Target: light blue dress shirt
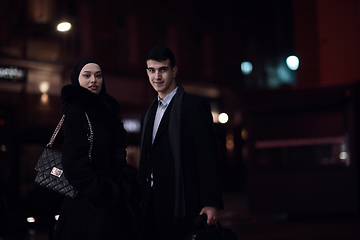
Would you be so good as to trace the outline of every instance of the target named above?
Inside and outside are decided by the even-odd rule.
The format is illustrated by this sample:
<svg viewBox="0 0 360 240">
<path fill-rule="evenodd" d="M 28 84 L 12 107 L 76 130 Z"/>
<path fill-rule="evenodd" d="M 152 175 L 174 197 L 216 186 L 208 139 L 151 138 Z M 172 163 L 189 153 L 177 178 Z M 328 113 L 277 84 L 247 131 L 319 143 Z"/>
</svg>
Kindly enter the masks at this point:
<svg viewBox="0 0 360 240">
<path fill-rule="evenodd" d="M 158 106 L 155 117 L 153 129 L 152 138 L 152 143 L 153 143 L 159 126 L 161 122 L 163 116 L 167 108 L 175 94 L 176 94 L 178 88 L 177 86 L 174 90 L 163 99 L 160 99 L 159 95 L 158 98 Z"/>
</svg>

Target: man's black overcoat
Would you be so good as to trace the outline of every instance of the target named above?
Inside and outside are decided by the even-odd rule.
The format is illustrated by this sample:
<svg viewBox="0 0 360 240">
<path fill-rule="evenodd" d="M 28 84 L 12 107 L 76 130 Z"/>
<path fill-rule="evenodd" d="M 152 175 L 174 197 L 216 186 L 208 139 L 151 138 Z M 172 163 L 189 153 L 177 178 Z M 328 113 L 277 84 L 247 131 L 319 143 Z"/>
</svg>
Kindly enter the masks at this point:
<svg viewBox="0 0 360 240">
<path fill-rule="evenodd" d="M 170 239 L 169 236 L 173 236 L 173 239 L 184 237 L 188 233 L 195 218 L 204 206 L 213 206 L 223 209 L 223 203 L 221 189 L 217 140 L 209 103 L 204 99 L 194 95 L 184 92 L 181 100 L 180 119 L 180 126 L 169 124 L 173 121 L 171 111 L 176 111 L 174 108 L 174 102 L 177 95 L 184 89 L 179 85 L 179 89 L 166 110 L 161 122 L 153 144 L 151 143 L 151 139 L 154 120 L 158 102 L 156 98 L 152 103 L 147 112 L 142 115 L 142 127 L 141 152 L 139 172 L 139 181 L 142 187 L 143 201 L 141 204 L 142 213 L 145 217 L 150 191 L 150 180 L 151 168 L 153 169 L 154 183 L 153 188 L 155 208 L 159 239 Z M 169 138 L 169 132 L 173 131 L 169 129 L 169 125 L 173 127 L 180 127 L 180 134 L 180 139 L 175 139 L 176 145 L 180 146 L 180 156 L 182 169 L 183 187 L 185 198 L 185 218 L 178 219 L 174 217 L 175 190 L 175 161 L 171 141 L 175 140 Z"/>
</svg>

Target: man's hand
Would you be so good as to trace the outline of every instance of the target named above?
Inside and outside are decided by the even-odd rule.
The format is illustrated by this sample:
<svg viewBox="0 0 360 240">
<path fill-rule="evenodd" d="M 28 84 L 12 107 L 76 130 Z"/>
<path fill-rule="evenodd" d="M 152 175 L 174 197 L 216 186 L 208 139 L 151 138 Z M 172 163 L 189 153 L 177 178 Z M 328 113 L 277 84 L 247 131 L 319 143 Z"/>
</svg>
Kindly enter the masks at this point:
<svg viewBox="0 0 360 240">
<path fill-rule="evenodd" d="M 207 216 L 207 223 L 209 226 L 214 225 L 217 223 L 219 210 L 217 207 L 209 206 L 205 206 L 201 211 L 199 215 L 201 215 L 205 213 Z"/>
</svg>

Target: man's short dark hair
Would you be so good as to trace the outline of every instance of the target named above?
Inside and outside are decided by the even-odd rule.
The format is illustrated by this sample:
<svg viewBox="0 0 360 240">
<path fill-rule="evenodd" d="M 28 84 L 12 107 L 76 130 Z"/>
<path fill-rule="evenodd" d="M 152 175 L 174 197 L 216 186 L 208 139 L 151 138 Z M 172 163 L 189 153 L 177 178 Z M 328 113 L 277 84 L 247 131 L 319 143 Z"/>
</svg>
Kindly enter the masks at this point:
<svg viewBox="0 0 360 240">
<path fill-rule="evenodd" d="M 168 60 L 170 61 L 170 65 L 172 69 L 175 65 L 175 59 L 174 55 L 170 49 L 164 46 L 158 46 L 153 48 L 149 51 L 149 52 L 146 59 L 146 63 L 149 60 L 153 60 L 159 62 L 165 61 Z"/>
</svg>

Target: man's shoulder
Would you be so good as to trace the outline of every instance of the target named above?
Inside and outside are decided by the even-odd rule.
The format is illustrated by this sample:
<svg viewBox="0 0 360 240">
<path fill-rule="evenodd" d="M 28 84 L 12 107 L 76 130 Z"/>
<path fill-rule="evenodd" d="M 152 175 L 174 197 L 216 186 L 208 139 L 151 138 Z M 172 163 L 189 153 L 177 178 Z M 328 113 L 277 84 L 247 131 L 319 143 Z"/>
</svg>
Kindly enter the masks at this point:
<svg viewBox="0 0 360 240">
<path fill-rule="evenodd" d="M 184 93 L 183 102 L 192 103 L 192 104 L 204 102 L 206 102 L 208 101 L 204 98 L 200 96 L 193 94 L 185 92 Z"/>
<path fill-rule="evenodd" d="M 200 111 L 202 112 L 203 110 L 207 111 L 211 111 L 211 109 L 209 101 L 202 97 L 197 95 L 188 93 L 184 93 L 184 95 L 182 105 L 182 109 L 187 109 L 187 112 L 194 113 Z"/>
</svg>

